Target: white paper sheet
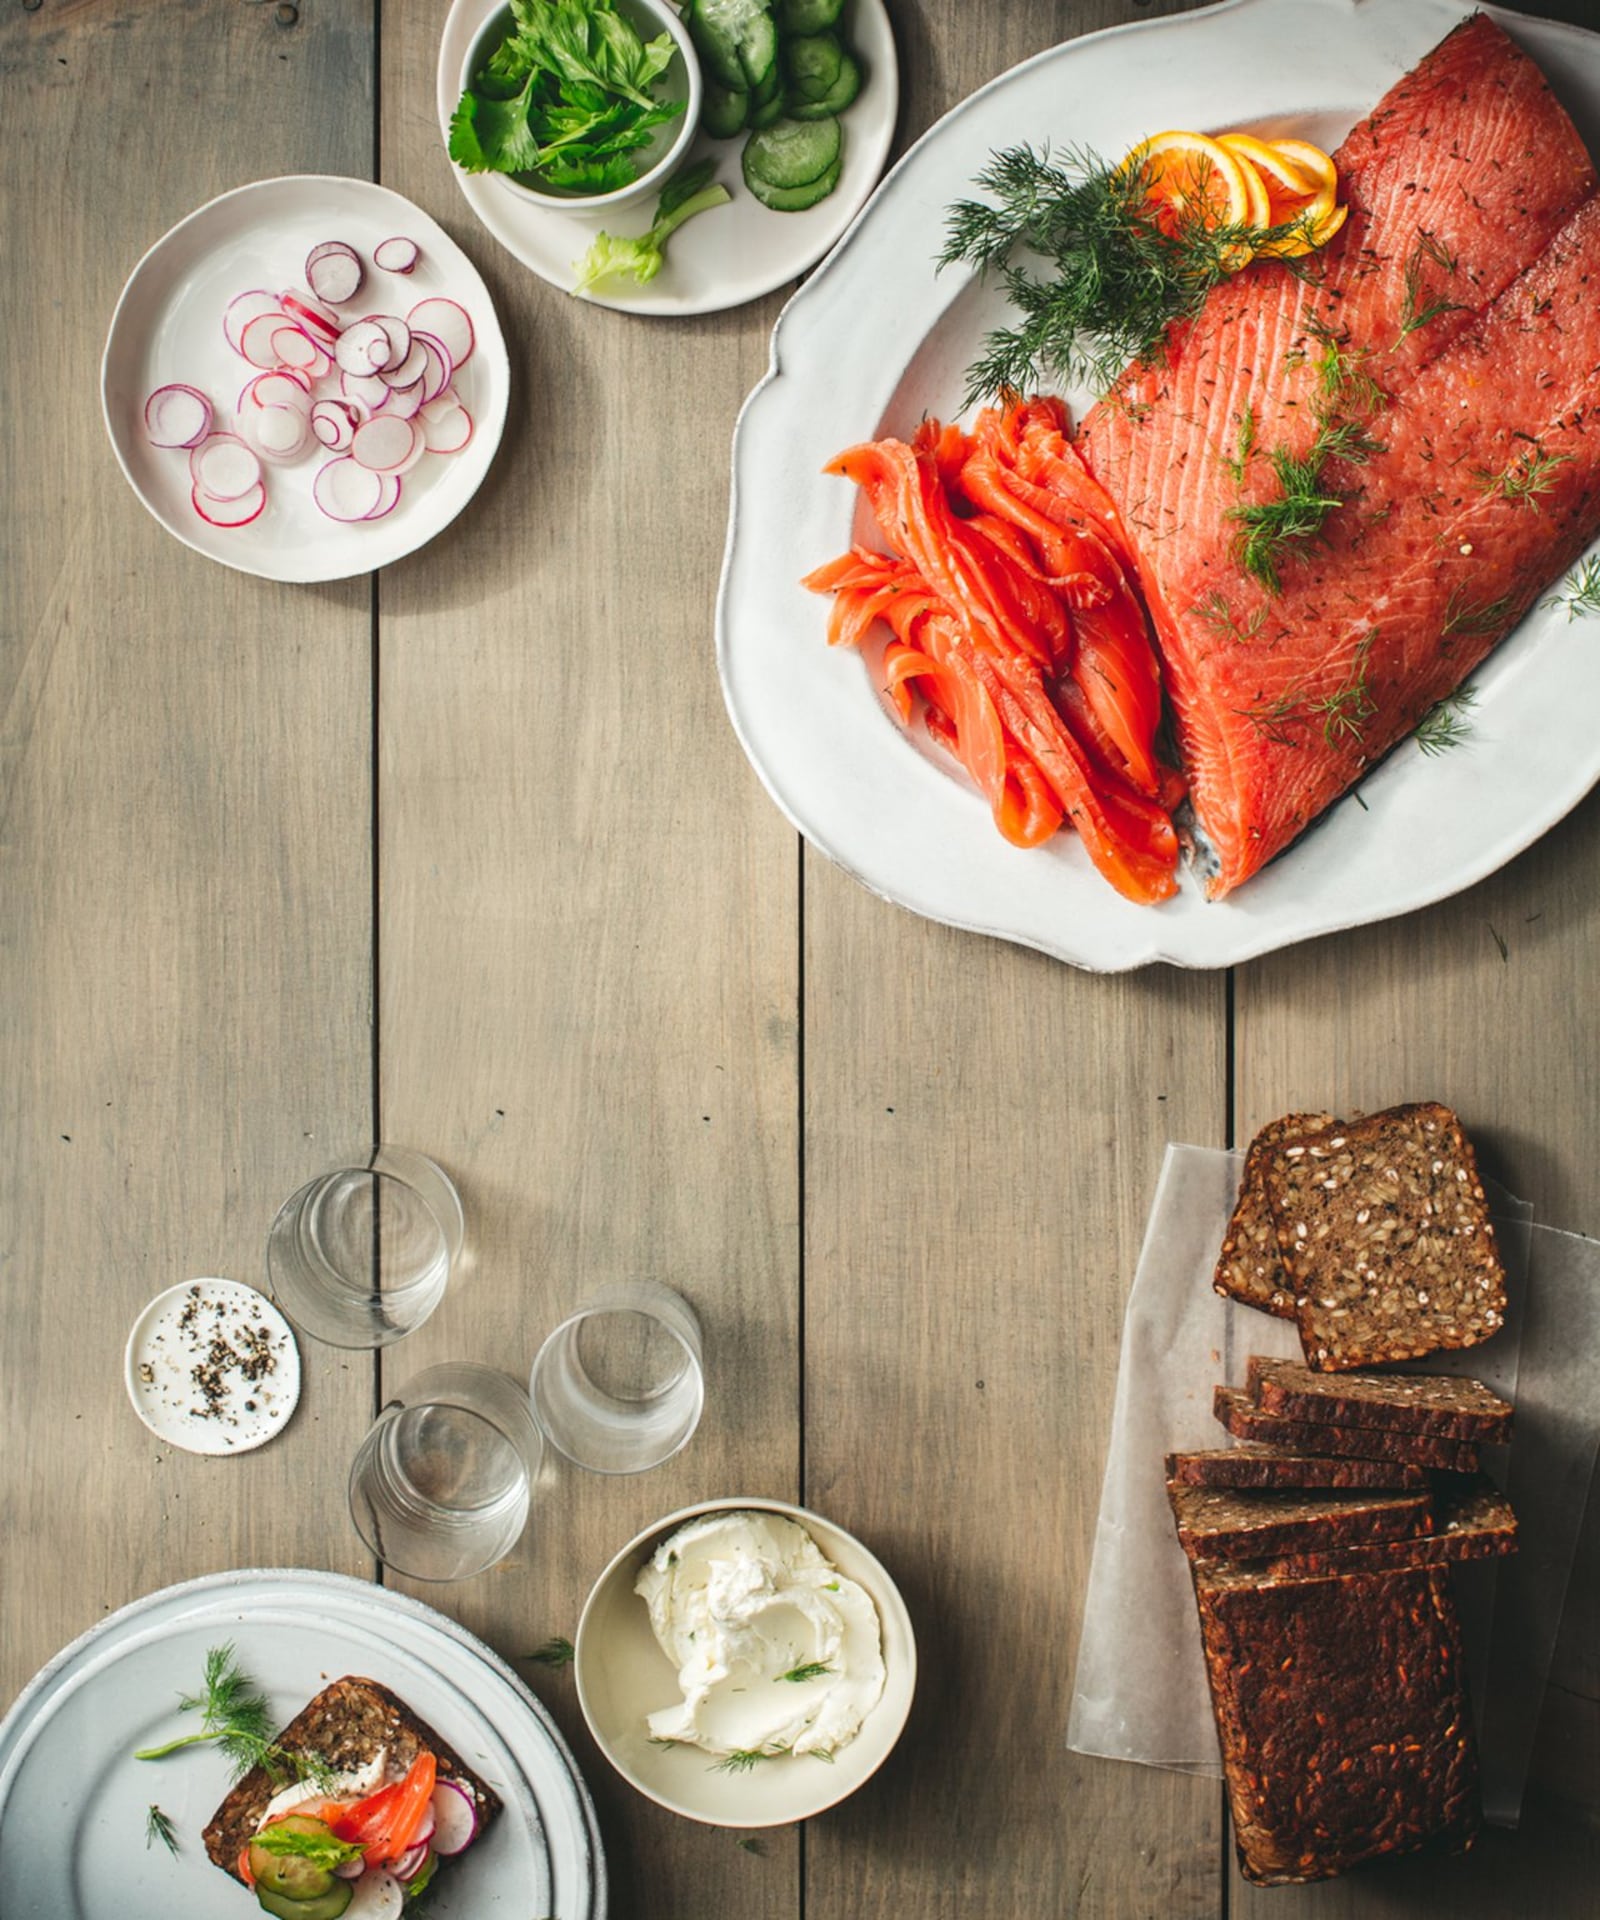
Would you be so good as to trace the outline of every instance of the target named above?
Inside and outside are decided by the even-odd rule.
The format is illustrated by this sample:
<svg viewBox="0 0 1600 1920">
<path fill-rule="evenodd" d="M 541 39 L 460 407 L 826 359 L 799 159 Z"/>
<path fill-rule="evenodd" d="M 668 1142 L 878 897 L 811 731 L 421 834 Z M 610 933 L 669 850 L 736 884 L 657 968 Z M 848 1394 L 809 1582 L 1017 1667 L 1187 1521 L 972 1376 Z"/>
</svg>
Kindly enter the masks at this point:
<svg viewBox="0 0 1600 1920">
<path fill-rule="evenodd" d="M 1187 1561 L 1177 1541 L 1165 1490 L 1164 1454 L 1227 1443 L 1211 1407 L 1216 1384 L 1242 1384 L 1249 1354 L 1301 1357 L 1294 1323 L 1225 1301 L 1211 1288 L 1212 1272 L 1242 1171 L 1243 1155 L 1178 1145 L 1167 1150 L 1125 1320 L 1110 1442 L 1066 1742 L 1077 1752 L 1220 1776 L 1220 1763 Z M 1455 1575 L 1480 1734 L 1486 1817 L 1515 1826 L 1600 1434 L 1600 1393 L 1592 1357 L 1600 1352 L 1600 1242 L 1532 1225 L 1524 1203 L 1490 1192 L 1508 1283 L 1508 1324 L 1492 1341 L 1464 1353 L 1429 1357 L 1424 1369 L 1480 1378 L 1518 1407 L 1513 1444 L 1485 1450 L 1485 1466 L 1506 1489 L 1518 1514 L 1520 1551 L 1509 1558 L 1459 1566 Z"/>
</svg>

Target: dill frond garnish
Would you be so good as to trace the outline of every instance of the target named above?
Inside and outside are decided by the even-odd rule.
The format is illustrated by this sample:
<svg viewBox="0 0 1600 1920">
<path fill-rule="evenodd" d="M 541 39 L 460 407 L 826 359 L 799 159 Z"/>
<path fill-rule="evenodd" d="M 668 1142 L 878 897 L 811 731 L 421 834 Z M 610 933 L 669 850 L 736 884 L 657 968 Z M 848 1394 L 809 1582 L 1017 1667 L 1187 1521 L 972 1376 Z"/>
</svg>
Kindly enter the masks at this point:
<svg viewBox="0 0 1600 1920">
<path fill-rule="evenodd" d="M 1580 616 L 1600 616 L 1600 556 L 1590 555 L 1570 573 L 1560 589 L 1543 603 L 1547 607 L 1566 607 L 1569 621 Z"/>
<path fill-rule="evenodd" d="M 1510 595 L 1474 605 L 1461 586 L 1453 590 L 1447 603 L 1441 638 L 1457 633 L 1470 636 L 1496 632 L 1504 625 L 1512 610 L 1514 603 Z"/>
<path fill-rule="evenodd" d="M 1325 482 L 1325 468 L 1333 459 L 1360 465 L 1384 449 L 1357 421 L 1326 420 L 1304 455 L 1296 455 L 1281 446 L 1269 450 L 1267 457 L 1280 487 L 1276 497 L 1231 508 L 1228 515 L 1241 527 L 1238 556 L 1240 566 L 1274 595 L 1282 591 L 1281 565 L 1292 543 L 1308 542 L 1321 532 L 1329 514 L 1344 504 L 1343 496 L 1333 493 Z"/>
<path fill-rule="evenodd" d="M 1462 743 L 1471 734 L 1471 723 L 1466 716 L 1477 700 L 1476 689 L 1468 683 L 1435 704 L 1417 725 L 1414 735 L 1418 746 L 1424 754 L 1436 755 Z"/>
<path fill-rule="evenodd" d="M 1257 424 L 1254 406 L 1247 403 L 1237 417 L 1238 426 L 1233 455 L 1222 455 L 1223 463 L 1237 486 L 1242 486 L 1250 458 L 1256 446 Z"/>
<path fill-rule="evenodd" d="M 1535 441 L 1517 454 L 1499 474 L 1476 469 L 1474 477 L 1485 495 L 1498 494 L 1508 502 L 1527 505 L 1539 512 L 1539 496 L 1551 490 L 1559 467 L 1572 462 L 1572 454 L 1547 454 Z"/>
<path fill-rule="evenodd" d="M 1411 334 L 1445 313 L 1463 310 L 1461 304 L 1429 291 L 1424 282 L 1424 264 L 1430 262 L 1452 276 L 1456 271 L 1457 261 L 1434 236 L 1424 231 L 1419 237 L 1403 271 L 1403 301 L 1400 331 L 1395 342 L 1397 346 Z"/>
<path fill-rule="evenodd" d="M 236 1778 L 259 1765 L 275 1780 L 298 1778 L 325 1786 L 333 1777 L 333 1771 L 319 1755 L 287 1752 L 275 1743 L 273 1717 L 265 1697 L 236 1663 L 232 1643 L 207 1650 L 202 1694 L 180 1697 L 179 1711 L 201 1713 L 201 1730 L 137 1752 L 132 1757 L 141 1760 L 158 1760 L 186 1747 L 214 1742 L 232 1763 Z"/>
<path fill-rule="evenodd" d="M 171 1819 L 158 1804 L 151 1803 L 148 1809 L 145 1832 L 147 1849 L 159 1842 L 175 1855 L 178 1851 L 178 1842 Z"/>
<path fill-rule="evenodd" d="M 1023 145 L 996 152 L 974 184 L 993 201 L 961 200 L 950 209 L 940 268 L 962 263 L 999 277 L 1019 316 L 1016 325 L 989 333 L 969 374 L 964 406 L 1001 394 L 1055 384 L 1083 385 L 1102 395 L 1130 363 L 1149 357 L 1173 321 L 1193 317 L 1209 294 L 1249 253 L 1302 232 L 1303 218 L 1268 229 L 1236 224 L 1208 224 L 1203 206 L 1181 211 L 1166 228 L 1152 217 L 1147 204 L 1150 175 L 1147 166 L 1111 167 L 1087 149 L 1067 149 L 1056 159 L 1049 149 Z M 1021 261 L 1033 255 L 1046 271 L 1039 275 Z"/>
<path fill-rule="evenodd" d="M 1265 738 L 1284 746 L 1304 745 L 1305 728 L 1316 725 L 1326 746 L 1336 747 L 1343 743 L 1362 744 L 1365 727 L 1377 710 L 1369 692 L 1366 663 L 1377 634 L 1373 629 L 1360 640 L 1353 651 L 1347 679 L 1327 694 L 1311 697 L 1298 684 L 1270 701 L 1262 701 L 1240 712 Z"/>
<path fill-rule="evenodd" d="M 779 1676 L 780 1681 L 795 1683 L 803 1683 L 834 1672 L 834 1668 L 826 1663 L 812 1662 L 799 1665 Z"/>
<path fill-rule="evenodd" d="M 1225 637 L 1241 643 L 1247 642 L 1256 636 L 1264 624 L 1267 610 L 1264 603 L 1258 605 L 1252 614 L 1241 624 L 1223 592 L 1217 588 L 1194 605 L 1192 613 Z"/>
<path fill-rule="evenodd" d="M 573 1663 L 575 1651 L 572 1641 L 560 1636 L 553 1636 L 526 1657 L 532 1662 L 552 1668 L 564 1666 Z"/>
<path fill-rule="evenodd" d="M 751 1771 L 763 1761 L 777 1757 L 788 1749 L 748 1749 L 731 1751 L 715 1764 L 711 1771 L 737 1774 Z"/>
</svg>

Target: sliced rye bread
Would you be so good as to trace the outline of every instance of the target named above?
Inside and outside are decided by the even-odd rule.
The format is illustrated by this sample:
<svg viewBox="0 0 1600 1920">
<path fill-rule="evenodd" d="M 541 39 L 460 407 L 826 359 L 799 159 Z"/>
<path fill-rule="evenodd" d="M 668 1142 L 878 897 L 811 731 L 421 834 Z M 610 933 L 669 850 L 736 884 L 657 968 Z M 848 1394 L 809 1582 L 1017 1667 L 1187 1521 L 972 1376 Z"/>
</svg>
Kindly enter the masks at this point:
<svg viewBox="0 0 1600 1920">
<path fill-rule="evenodd" d="M 1264 1412 L 1244 1390 L 1218 1386 L 1213 1394 L 1216 1418 L 1236 1438 L 1286 1446 L 1313 1454 L 1386 1460 L 1447 1471 L 1476 1474 L 1480 1464 L 1475 1444 L 1385 1430 L 1291 1420 Z"/>
<path fill-rule="evenodd" d="M 1314 1455 L 1302 1450 L 1258 1442 L 1243 1442 L 1227 1448 L 1168 1454 L 1165 1465 L 1168 1480 L 1191 1486 L 1246 1488 L 1409 1489 L 1428 1487 L 1429 1479 L 1425 1469 L 1402 1462 Z"/>
<path fill-rule="evenodd" d="M 1406 1540 L 1433 1530 L 1433 1508 L 1431 1492 L 1308 1492 L 1301 1490 L 1248 1490 L 1196 1487 L 1169 1480 L 1167 1491 L 1181 1545 L 1192 1560 L 1249 1560 L 1300 1552 L 1324 1552 L 1361 1543 Z"/>
<path fill-rule="evenodd" d="M 1295 1295 L 1286 1277 L 1278 1248 L 1276 1227 L 1267 1197 L 1264 1176 L 1267 1158 L 1276 1147 L 1336 1124 L 1334 1116 L 1324 1113 L 1292 1113 L 1269 1123 L 1254 1136 L 1247 1150 L 1238 1196 L 1222 1245 L 1213 1278 L 1215 1292 L 1280 1317 L 1295 1318 Z"/>
<path fill-rule="evenodd" d="M 1298 1420 L 1381 1429 L 1483 1444 L 1508 1443 L 1512 1434 L 1513 1407 L 1478 1381 L 1439 1375 L 1318 1373 L 1303 1365 L 1256 1355 L 1248 1359 L 1247 1385 L 1263 1412 Z"/>
<path fill-rule="evenodd" d="M 1506 1497 L 1484 1479 L 1471 1482 L 1466 1491 L 1438 1498 L 1433 1532 L 1409 1538 L 1347 1544 L 1336 1548 L 1308 1548 L 1269 1553 L 1253 1563 L 1219 1552 L 1217 1562 L 1229 1561 L 1264 1578 L 1302 1578 L 1357 1571 L 1393 1571 L 1426 1567 L 1509 1554 L 1518 1550 L 1516 1517 Z"/>
<path fill-rule="evenodd" d="M 1505 1277 L 1472 1147 L 1454 1113 L 1435 1102 L 1388 1109 L 1276 1148 L 1267 1157 L 1263 1176 L 1284 1269 L 1296 1296 L 1296 1319 L 1307 1364 L 1318 1371 L 1342 1371 L 1476 1345 L 1500 1329 L 1505 1314 Z"/>
<path fill-rule="evenodd" d="M 1459 1625 L 1445 1574 L 1436 1568 L 1394 1573 L 1349 1572 L 1314 1580 L 1264 1580 L 1239 1570 L 1195 1567 L 1195 1592 L 1241 1872 L 1257 1885 L 1297 1884 L 1327 1878 L 1366 1861 L 1432 1845 L 1469 1847 L 1479 1824 L 1478 1761 L 1465 1687 Z"/>
<path fill-rule="evenodd" d="M 290 1755 L 316 1755 L 336 1772 L 354 1772 L 367 1765 L 381 1748 L 386 1749 L 390 1774 L 402 1774 L 423 1751 L 434 1753 L 440 1778 L 451 1780 L 471 1794 L 482 1827 L 500 1812 L 500 1797 L 424 1722 L 394 1694 L 375 1680 L 346 1675 L 320 1691 L 283 1730 L 275 1743 Z M 239 1880 L 239 1854 L 256 1831 L 270 1799 L 287 1783 L 257 1765 L 241 1778 L 214 1813 L 201 1838 L 212 1863 Z"/>
</svg>

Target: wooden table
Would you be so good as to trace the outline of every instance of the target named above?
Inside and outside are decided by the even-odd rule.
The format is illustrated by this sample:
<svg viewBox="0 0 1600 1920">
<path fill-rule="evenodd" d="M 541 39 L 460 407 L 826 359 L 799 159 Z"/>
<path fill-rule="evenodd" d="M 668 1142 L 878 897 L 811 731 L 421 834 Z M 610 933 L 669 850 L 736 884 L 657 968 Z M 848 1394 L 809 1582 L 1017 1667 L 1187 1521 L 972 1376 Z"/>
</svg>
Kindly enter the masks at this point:
<svg viewBox="0 0 1600 1920">
<path fill-rule="evenodd" d="M 601 1809 L 618 1917 L 914 1916 L 1575 1915 L 1595 1912 L 1597 1839 L 1563 1797 L 1575 1775 L 1595 1797 L 1600 1503 L 1592 1500 L 1522 1831 L 1490 1834 L 1467 1862 L 1411 1865 L 1266 1899 L 1239 1882 L 1215 1784 L 1074 1756 L 1063 1742 L 1125 1299 L 1164 1143 L 1228 1144 L 1283 1109 L 1442 1097 L 1469 1116 L 1493 1171 L 1559 1225 L 1600 1234 L 1600 997 L 1593 991 L 1600 806 L 1592 800 L 1503 873 L 1432 910 L 1220 972 L 1097 977 L 888 907 L 798 843 L 742 757 L 725 718 L 710 645 L 735 410 L 762 372 L 782 293 L 707 320 L 654 322 L 581 305 L 527 273 L 476 224 L 453 184 L 432 111 L 442 0 L 11 1 L 0 27 L 5 140 L 0 329 L 5 374 L 0 795 L 0 1357 L 7 1469 L 0 1483 L 0 1701 L 66 1640 L 139 1594 L 217 1568 L 294 1564 L 375 1575 L 343 1515 L 345 1462 L 384 1388 L 445 1355 L 526 1367 L 543 1332 L 598 1281 L 648 1272 L 687 1291 L 707 1324 L 711 1399 L 699 1436 L 669 1468 L 632 1480 L 554 1474 L 515 1558 L 459 1588 L 419 1590 L 520 1664 L 573 1741 Z M 472 510 L 433 544 L 376 577 L 297 589 L 209 565 L 159 531 L 119 477 L 97 412 L 96 361 L 119 286 L 144 248 L 196 205 L 234 184 L 292 171 L 377 177 L 436 215 L 483 269 L 510 339 L 515 387 L 504 446 Z M 570 1680 L 523 1657 L 573 1624 L 593 1573 L 634 1530 L 685 1501 L 729 1493 L 801 1498 L 866 1538 L 897 1573 L 920 1630 L 921 1690 L 902 1749 L 853 1802 L 753 1849 L 657 1811 L 614 1778 L 586 1738 Z M 369 1136 L 420 1145 L 456 1174 L 469 1216 L 470 1259 L 434 1320 L 383 1364 L 307 1343 L 303 1406 L 283 1440 L 246 1458 L 212 1462 L 154 1444 L 121 1393 L 121 1344 L 139 1305 L 172 1281 L 213 1273 L 260 1280 L 265 1229 L 285 1193 Z M 1175 8 L 1133 0 L 891 0 L 904 86 L 897 151 L 979 83 L 1066 35 Z M 1591 0 L 1543 0 L 1540 11 L 1587 19 Z"/>
</svg>

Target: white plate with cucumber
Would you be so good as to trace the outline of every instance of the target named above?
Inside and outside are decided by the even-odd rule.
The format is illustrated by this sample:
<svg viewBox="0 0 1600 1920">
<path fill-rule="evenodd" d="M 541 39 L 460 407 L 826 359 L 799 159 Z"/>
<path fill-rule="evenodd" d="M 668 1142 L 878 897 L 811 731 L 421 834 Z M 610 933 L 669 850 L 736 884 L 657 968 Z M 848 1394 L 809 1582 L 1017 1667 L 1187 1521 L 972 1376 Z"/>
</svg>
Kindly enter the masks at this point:
<svg viewBox="0 0 1600 1920">
<path fill-rule="evenodd" d="M 739 33 L 735 46 L 719 45 L 720 59 L 760 69 L 752 86 L 735 90 L 717 82 L 715 57 L 702 58 L 709 110 L 684 164 L 712 160 L 732 199 L 688 221 L 672 235 L 660 273 L 642 286 L 627 278 L 609 278 L 582 296 L 595 304 L 649 315 L 690 315 L 727 309 L 760 297 L 798 278 L 828 252 L 869 197 L 886 164 L 898 108 L 898 68 L 884 0 L 846 0 L 834 17 L 834 0 L 699 0 L 699 10 L 713 16 L 713 42 L 723 21 Z M 612 214 L 554 211 L 531 204 L 501 177 L 452 168 L 459 188 L 482 224 L 523 264 L 558 288 L 572 288 L 575 266 L 602 227 L 614 234 L 643 234 L 653 222 L 653 200 Z M 443 30 L 437 74 L 437 107 L 444 138 L 460 97 L 462 69 L 476 35 L 504 0 L 454 0 Z M 807 117 L 785 113 L 782 87 Z M 712 138 L 708 124 L 732 128 L 728 137 Z M 836 67 L 828 43 L 836 39 L 843 57 Z M 774 16 L 770 42 L 760 17 Z"/>
</svg>

